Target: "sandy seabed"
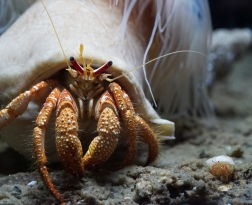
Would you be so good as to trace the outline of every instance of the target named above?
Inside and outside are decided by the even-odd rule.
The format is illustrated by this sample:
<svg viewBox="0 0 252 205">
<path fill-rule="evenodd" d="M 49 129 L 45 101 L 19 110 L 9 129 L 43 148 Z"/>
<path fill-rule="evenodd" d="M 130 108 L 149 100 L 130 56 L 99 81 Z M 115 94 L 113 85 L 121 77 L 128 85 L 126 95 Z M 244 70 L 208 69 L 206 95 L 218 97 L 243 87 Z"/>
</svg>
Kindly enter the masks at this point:
<svg viewBox="0 0 252 205">
<path fill-rule="evenodd" d="M 248 53 L 245 57 L 238 62 L 229 76 L 219 82 L 215 82 L 211 89 L 211 97 L 216 109 L 217 117 L 213 120 L 191 119 L 180 119 L 177 123 L 177 137 L 175 141 L 163 144 L 158 160 L 151 166 L 144 167 L 135 165 L 129 166 L 117 172 L 103 171 L 92 172 L 87 171 L 85 177 L 79 178 L 71 176 L 57 166 L 49 169 L 52 180 L 56 187 L 66 200 L 66 204 L 90 205 L 111 204 L 205 204 L 228 204 L 233 205 L 252 204 L 252 120 L 252 53 Z M 0 143 L 0 182 L 0 204 L 5 205 L 9 204 L 40 205 L 59 204 L 49 193 L 40 179 L 37 171 L 30 171 L 32 166 L 16 153 L 8 148 L 4 143 Z M 205 163 L 206 159 L 219 155 L 227 155 L 232 157 L 235 163 L 235 170 L 234 175 L 229 183 L 224 183 L 212 175 Z M 146 158 L 146 153 L 138 152 L 138 158 Z M 27 185 L 34 180 L 34 184 Z"/>
</svg>

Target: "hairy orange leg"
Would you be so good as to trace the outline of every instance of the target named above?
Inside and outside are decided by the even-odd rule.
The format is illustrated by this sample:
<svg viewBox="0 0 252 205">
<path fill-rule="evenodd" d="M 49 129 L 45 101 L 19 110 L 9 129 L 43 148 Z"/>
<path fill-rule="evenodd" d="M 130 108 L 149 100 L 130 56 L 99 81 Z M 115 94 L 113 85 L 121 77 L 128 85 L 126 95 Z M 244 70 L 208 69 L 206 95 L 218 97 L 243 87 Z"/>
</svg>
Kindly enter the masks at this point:
<svg viewBox="0 0 252 205">
<path fill-rule="evenodd" d="M 133 107 L 133 106 L 129 97 L 121 88 L 118 84 L 113 82 L 109 85 L 109 89 L 113 96 L 116 102 L 118 108 L 123 120 L 127 134 L 127 139 L 128 149 L 125 157 L 119 167 L 120 168 L 124 167 L 132 163 L 134 157 L 136 152 L 136 146 L 137 136 L 135 122 L 135 113 Z"/>
<path fill-rule="evenodd" d="M 126 156 L 124 160 L 121 164 L 119 168 L 126 166 L 131 163 L 134 157 L 136 152 L 136 148 L 137 136 L 141 137 L 148 145 L 149 151 L 149 155 L 146 164 L 147 165 L 156 159 L 156 158 L 158 154 L 158 147 L 157 140 L 154 133 L 146 122 L 139 116 L 135 114 L 133 106 L 131 101 L 129 97 L 124 90 L 122 90 L 120 86 L 116 83 L 112 83 L 108 86 L 113 95 L 115 99 L 116 103 L 124 122 L 127 133 L 128 149 Z"/>
<path fill-rule="evenodd" d="M 46 81 L 42 81 L 39 83 L 35 85 L 29 90 L 22 93 L 10 102 L 6 107 L 6 108 L 0 111 L 0 129 L 1 129 L 20 115 L 24 113 L 27 108 L 28 105 L 31 100 L 37 96 L 35 95 L 39 95 L 40 92 L 49 87 L 54 87 L 56 83 L 54 80 L 48 80 Z"/>
<path fill-rule="evenodd" d="M 46 127 L 49 121 L 52 111 L 56 106 L 60 91 L 58 88 L 55 88 L 50 94 L 47 98 L 45 103 L 38 116 L 36 122 L 37 127 L 34 128 L 34 134 L 33 132 L 34 140 L 34 147 L 36 160 L 37 162 L 38 170 L 44 183 L 49 190 L 58 200 L 62 202 L 64 201 L 63 197 L 59 194 L 52 183 L 48 173 L 48 171 L 46 167 L 46 158 L 44 146 L 44 139 L 45 135 Z"/>
<path fill-rule="evenodd" d="M 157 158 L 158 154 L 158 147 L 157 140 L 154 133 L 147 123 L 139 116 L 136 116 L 135 119 L 135 121 L 137 129 L 138 136 L 140 137 L 148 144 L 149 154 L 147 161 L 145 165 L 147 165 L 154 161 Z"/>
</svg>

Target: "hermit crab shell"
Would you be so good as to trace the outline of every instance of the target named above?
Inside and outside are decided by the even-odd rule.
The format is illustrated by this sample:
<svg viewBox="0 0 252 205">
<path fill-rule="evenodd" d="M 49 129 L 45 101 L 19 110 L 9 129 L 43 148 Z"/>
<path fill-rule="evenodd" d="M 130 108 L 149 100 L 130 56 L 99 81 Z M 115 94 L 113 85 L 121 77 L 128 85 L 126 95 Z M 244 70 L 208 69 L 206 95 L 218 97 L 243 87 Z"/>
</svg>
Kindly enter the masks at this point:
<svg viewBox="0 0 252 205">
<path fill-rule="evenodd" d="M 120 4 L 112 10 L 107 2 L 103 1 L 97 1 L 97 5 L 92 4 L 88 1 L 76 1 L 62 0 L 60 1 L 44 1 L 52 19 L 66 55 L 78 57 L 78 51 L 80 43 L 84 43 L 84 55 L 85 59 L 94 59 L 94 64 L 101 65 L 109 60 L 113 60 L 113 67 L 107 71 L 115 77 L 127 72 L 141 64 L 145 41 L 141 39 L 141 35 L 135 35 L 137 28 L 130 22 L 125 34 L 125 38 L 121 36 L 119 30 L 122 19 L 122 7 Z M 66 68 L 67 65 L 53 29 L 45 10 L 40 2 L 37 2 L 22 15 L 0 38 L 0 50 L 1 56 L 0 69 L 0 78 L 1 100 L 6 103 L 35 84 L 51 77 L 60 70 Z M 138 70 L 137 72 L 132 73 L 128 73 L 123 77 L 119 78 L 117 81 L 130 96 L 135 106 L 137 112 L 149 123 L 159 125 L 158 130 L 161 135 L 169 136 L 173 136 L 174 129 L 172 122 L 160 118 L 154 110 L 144 95 L 141 85 L 143 78 Z M 27 149 L 26 145 L 32 143 L 32 129 L 35 125 L 34 121 L 36 116 L 39 112 L 39 105 L 32 103 L 29 107 L 25 114 L 21 116 L 14 122 L 8 125 L 1 133 L 2 137 L 15 149 L 28 158 L 30 157 L 31 150 Z M 53 154 L 48 147 L 52 146 L 53 142 L 47 142 L 45 146 L 48 155 Z M 46 138 L 53 139 L 53 134 Z"/>
</svg>

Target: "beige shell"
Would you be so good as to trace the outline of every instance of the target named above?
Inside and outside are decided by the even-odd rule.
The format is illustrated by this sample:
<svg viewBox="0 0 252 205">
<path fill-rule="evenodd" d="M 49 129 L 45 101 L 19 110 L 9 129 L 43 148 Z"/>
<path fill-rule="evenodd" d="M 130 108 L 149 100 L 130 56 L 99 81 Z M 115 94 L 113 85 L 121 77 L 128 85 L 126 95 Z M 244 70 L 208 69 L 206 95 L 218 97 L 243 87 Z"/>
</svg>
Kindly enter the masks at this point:
<svg viewBox="0 0 252 205">
<path fill-rule="evenodd" d="M 77 57 L 80 43 L 83 43 L 85 47 L 84 54 L 85 59 L 94 59 L 94 65 L 100 65 L 109 60 L 113 60 L 113 67 L 108 70 L 114 77 L 118 76 L 133 69 L 143 63 L 143 58 L 150 39 L 153 33 L 153 24 L 157 21 L 150 15 L 157 5 L 151 1 L 139 1 L 135 7 L 129 11 L 131 1 L 116 1 L 112 3 L 109 1 L 54 0 L 43 0 L 53 21 L 60 40 L 67 57 L 72 56 Z M 0 66 L 0 96 L 2 104 L 5 105 L 12 99 L 39 81 L 49 78 L 58 71 L 67 67 L 64 57 L 51 24 L 45 10 L 40 2 L 36 2 L 33 6 L 28 9 L 0 38 L 0 53 L 1 57 Z M 146 98 L 144 92 L 149 92 L 146 86 L 142 68 L 133 72 L 128 73 L 117 81 L 130 96 L 138 113 L 150 124 L 156 128 L 158 135 L 163 136 L 174 136 L 174 124 L 166 119 L 161 119 L 152 106 Z M 28 110 L 16 120 L 1 131 L 1 137 L 13 147 L 27 158 L 31 157 L 32 131 L 35 125 L 34 121 L 41 107 L 41 104 L 32 102 L 29 106 Z M 46 138 L 46 146 L 47 156 L 53 161 L 58 159 L 55 157 L 53 121 L 49 128 Z M 165 89 L 169 84 L 162 82 L 162 87 L 158 86 L 159 76 L 172 75 L 167 73 L 168 67 L 164 67 L 162 71 L 158 73 L 152 86 L 154 90 L 158 90 L 157 96 L 160 96 L 160 89 Z M 181 12 L 176 10 L 180 4 L 186 8 L 192 5 L 182 1 L 178 4 L 174 1 L 167 1 L 166 7 L 174 10 L 173 12 Z M 151 57 L 157 56 L 161 54 L 160 47 L 157 45 L 161 45 L 160 39 L 155 39 L 157 43 L 156 48 L 151 47 L 150 52 Z M 199 60 L 201 66 L 199 69 L 204 78 L 206 60 Z M 207 22 L 209 23 L 209 15 L 206 11 L 207 5 L 206 1 L 203 1 Z M 207 53 L 207 39 L 206 42 L 199 51 Z M 201 34 L 204 36 L 199 41 L 206 39 L 210 29 Z M 137 17 L 141 7 L 143 12 L 141 18 Z M 88 127 L 96 123 L 91 121 L 85 126 Z M 184 49 L 194 49 L 187 45 Z M 160 99 L 160 103 L 164 104 L 166 102 Z M 164 91 L 164 97 L 169 98 Z M 131 14 L 127 18 L 127 12 Z M 193 75 L 187 71 L 189 76 Z M 126 20 L 127 27 L 124 26 Z M 174 47 L 174 49 L 179 49 L 179 47 Z M 162 60 L 161 64 L 166 63 Z"/>
</svg>

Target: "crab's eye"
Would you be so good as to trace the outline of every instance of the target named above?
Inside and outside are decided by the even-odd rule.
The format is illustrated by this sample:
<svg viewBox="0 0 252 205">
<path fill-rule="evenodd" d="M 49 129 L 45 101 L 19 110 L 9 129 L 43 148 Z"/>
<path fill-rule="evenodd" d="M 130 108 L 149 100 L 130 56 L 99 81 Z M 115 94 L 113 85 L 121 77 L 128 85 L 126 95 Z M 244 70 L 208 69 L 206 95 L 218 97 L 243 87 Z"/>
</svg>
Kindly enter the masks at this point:
<svg viewBox="0 0 252 205">
<path fill-rule="evenodd" d="M 74 57 L 70 57 L 70 61 L 74 67 L 79 73 L 83 74 L 84 72 L 84 70 L 80 65 L 75 59 Z"/>
<path fill-rule="evenodd" d="M 111 66 L 112 66 L 113 62 L 111 61 L 109 61 L 103 65 L 95 70 L 94 71 L 94 75 L 96 76 L 101 74 L 107 69 Z"/>
</svg>

